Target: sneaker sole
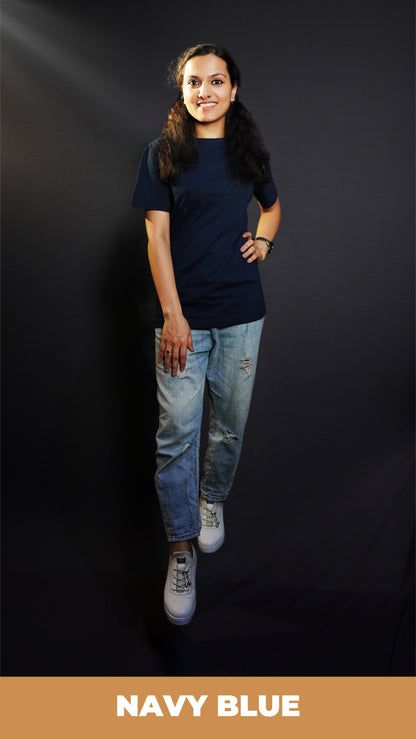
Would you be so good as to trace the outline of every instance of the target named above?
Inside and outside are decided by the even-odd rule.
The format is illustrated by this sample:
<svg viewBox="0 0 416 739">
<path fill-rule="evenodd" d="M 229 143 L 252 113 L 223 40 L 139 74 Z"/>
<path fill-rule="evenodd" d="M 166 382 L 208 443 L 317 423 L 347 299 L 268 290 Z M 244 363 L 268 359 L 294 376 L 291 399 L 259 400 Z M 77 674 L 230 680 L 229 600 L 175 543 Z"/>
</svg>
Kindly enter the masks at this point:
<svg viewBox="0 0 416 739">
<path fill-rule="evenodd" d="M 177 625 L 187 625 L 192 619 L 194 615 L 196 607 L 196 602 L 195 602 L 191 613 L 185 616 L 181 617 L 175 616 L 170 613 L 166 606 L 164 606 L 165 614 L 167 618 L 172 624 Z"/>
<path fill-rule="evenodd" d="M 222 538 L 217 544 L 213 545 L 206 545 L 200 542 L 198 537 L 198 546 L 201 551 L 205 553 L 213 553 L 219 550 L 223 544 L 225 539 L 225 533 Z"/>
</svg>

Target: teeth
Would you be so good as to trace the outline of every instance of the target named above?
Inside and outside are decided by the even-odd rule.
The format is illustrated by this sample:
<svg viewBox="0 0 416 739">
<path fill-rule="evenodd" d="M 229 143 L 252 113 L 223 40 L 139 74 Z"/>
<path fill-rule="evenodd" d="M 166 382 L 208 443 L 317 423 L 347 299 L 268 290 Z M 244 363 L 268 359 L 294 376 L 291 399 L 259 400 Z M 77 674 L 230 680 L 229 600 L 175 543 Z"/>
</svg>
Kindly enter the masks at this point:
<svg viewBox="0 0 416 739">
<path fill-rule="evenodd" d="M 199 107 L 212 107 L 217 103 L 198 103 Z"/>
</svg>

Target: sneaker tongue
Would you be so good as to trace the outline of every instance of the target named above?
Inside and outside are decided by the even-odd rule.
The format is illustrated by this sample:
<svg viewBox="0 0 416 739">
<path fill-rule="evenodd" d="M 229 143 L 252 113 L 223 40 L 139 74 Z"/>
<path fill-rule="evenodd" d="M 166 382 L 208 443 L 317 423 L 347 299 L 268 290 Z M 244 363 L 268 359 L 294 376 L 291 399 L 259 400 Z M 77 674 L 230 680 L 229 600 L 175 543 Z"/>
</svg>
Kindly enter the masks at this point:
<svg viewBox="0 0 416 739">
<path fill-rule="evenodd" d="M 185 565 L 188 563 L 192 563 L 193 559 L 193 553 L 190 552 L 186 550 L 180 550 L 172 553 L 172 557 L 178 565 Z"/>
<path fill-rule="evenodd" d="M 186 566 L 192 562 L 192 555 L 190 552 L 186 551 L 181 551 L 177 552 L 174 552 L 172 556 L 177 565 L 182 566 Z"/>
</svg>

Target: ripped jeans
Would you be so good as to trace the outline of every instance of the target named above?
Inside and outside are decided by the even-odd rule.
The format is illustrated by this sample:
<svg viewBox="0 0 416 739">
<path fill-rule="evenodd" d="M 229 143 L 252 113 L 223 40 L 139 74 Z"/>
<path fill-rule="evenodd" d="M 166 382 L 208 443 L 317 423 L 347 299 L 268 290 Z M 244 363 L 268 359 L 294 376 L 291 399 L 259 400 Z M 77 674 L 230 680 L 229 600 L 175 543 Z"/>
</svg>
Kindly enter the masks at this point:
<svg viewBox="0 0 416 739">
<path fill-rule="evenodd" d="M 211 502 L 225 500 L 231 488 L 241 450 L 244 430 L 249 410 L 256 369 L 258 350 L 264 319 L 253 322 L 220 329 L 192 330 L 194 352 L 188 351 L 185 371 L 174 376 L 164 372 L 163 364 L 157 362 L 162 330 L 157 328 L 155 337 L 157 392 L 159 407 L 159 425 L 156 437 L 157 449 L 155 482 L 168 541 L 181 541 L 198 537 L 200 530 L 199 494 Z M 199 447 L 205 383 L 207 384 L 210 407 L 208 443 L 201 477 L 199 481 Z"/>
</svg>

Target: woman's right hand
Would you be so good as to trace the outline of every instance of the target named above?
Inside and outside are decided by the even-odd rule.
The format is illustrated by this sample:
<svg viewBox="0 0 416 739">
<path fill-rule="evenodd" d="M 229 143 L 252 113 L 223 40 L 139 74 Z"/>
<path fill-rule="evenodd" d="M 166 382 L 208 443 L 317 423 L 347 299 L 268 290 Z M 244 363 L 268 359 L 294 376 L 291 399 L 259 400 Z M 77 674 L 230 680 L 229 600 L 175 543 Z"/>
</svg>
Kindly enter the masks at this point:
<svg viewBox="0 0 416 739">
<path fill-rule="evenodd" d="M 162 335 L 158 358 L 158 361 L 164 363 L 164 371 L 168 373 L 170 368 L 172 376 L 176 376 L 178 369 L 178 365 L 181 372 L 185 371 L 187 350 L 194 351 L 191 330 L 188 322 L 183 315 L 179 316 L 172 315 L 166 318 L 163 326 Z"/>
</svg>

